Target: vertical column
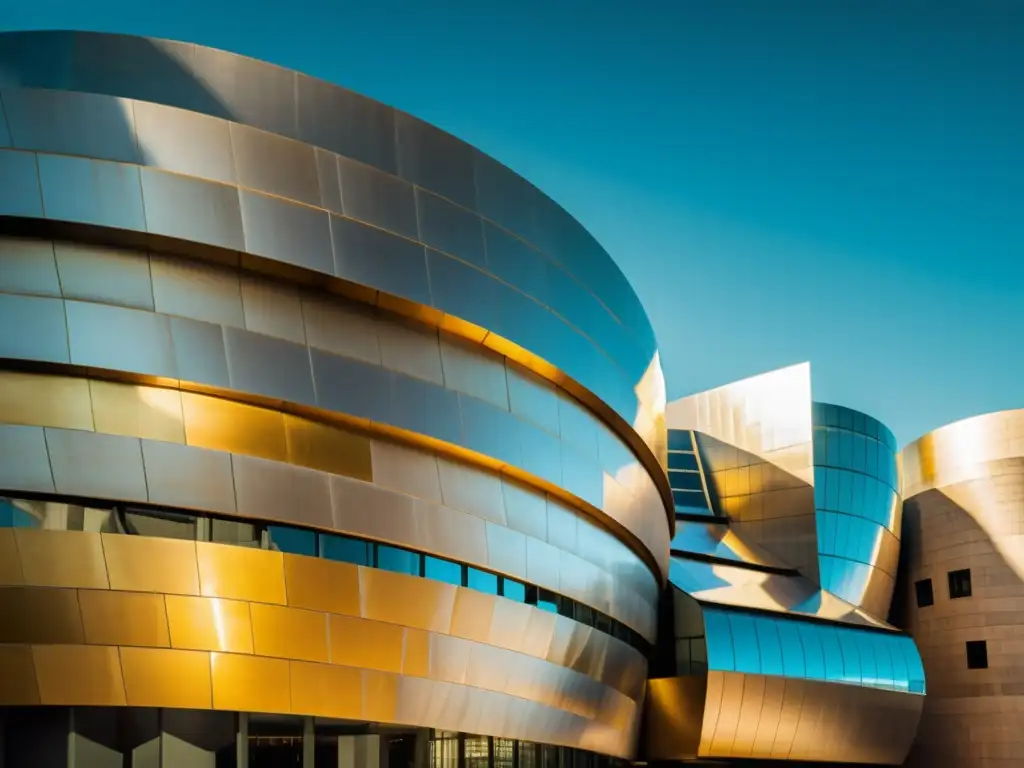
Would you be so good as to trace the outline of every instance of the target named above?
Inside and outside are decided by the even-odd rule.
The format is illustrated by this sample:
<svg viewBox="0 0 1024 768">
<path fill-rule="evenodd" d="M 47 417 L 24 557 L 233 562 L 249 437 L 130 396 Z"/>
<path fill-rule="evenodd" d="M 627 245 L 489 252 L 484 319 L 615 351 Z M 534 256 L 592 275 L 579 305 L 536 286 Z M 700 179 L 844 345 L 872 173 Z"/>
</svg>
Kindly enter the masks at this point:
<svg viewBox="0 0 1024 768">
<path fill-rule="evenodd" d="M 338 737 L 338 763 L 337 768 L 381 768 L 382 758 L 382 751 L 387 748 L 378 734 L 370 734 L 366 735 L 350 735 Z M 321 765 L 316 768 L 327 768 Z"/>
<path fill-rule="evenodd" d="M 314 719 L 311 717 L 305 717 L 303 723 L 303 728 L 302 751 L 303 749 L 302 762 L 303 768 L 314 768 L 315 754 L 315 742 Z"/>
<path fill-rule="evenodd" d="M 430 733 L 428 729 L 419 729 L 416 733 L 414 763 L 414 768 L 428 768 L 430 756 Z M 0 768 L 4 768 L 1 764 Z"/>
<path fill-rule="evenodd" d="M 247 713 L 239 713 L 237 717 L 236 750 L 236 765 L 240 768 L 249 766 L 249 755 L 248 751 L 249 741 L 249 722 Z"/>
</svg>

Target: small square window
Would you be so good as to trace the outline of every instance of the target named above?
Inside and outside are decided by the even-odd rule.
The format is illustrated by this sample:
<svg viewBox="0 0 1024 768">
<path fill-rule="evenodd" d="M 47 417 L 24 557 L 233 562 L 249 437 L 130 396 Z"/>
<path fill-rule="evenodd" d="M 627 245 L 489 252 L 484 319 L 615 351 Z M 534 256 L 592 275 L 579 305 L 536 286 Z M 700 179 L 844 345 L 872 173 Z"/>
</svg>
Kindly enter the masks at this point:
<svg viewBox="0 0 1024 768">
<path fill-rule="evenodd" d="M 982 640 L 980 641 L 966 641 L 967 668 L 971 669 L 988 669 L 987 646 L 987 641 Z"/>
<path fill-rule="evenodd" d="M 948 573 L 948 579 L 949 597 L 952 599 L 970 597 L 972 593 L 970 569 L 964 569 L 962 570 L 952 571 Z"/>
<path fill-rule="evenodd" d="M 918 608 L 928 607 L 934 605 L 934 596 L 931 578 L 915 582 L 916 600 Z"/>
</svg>

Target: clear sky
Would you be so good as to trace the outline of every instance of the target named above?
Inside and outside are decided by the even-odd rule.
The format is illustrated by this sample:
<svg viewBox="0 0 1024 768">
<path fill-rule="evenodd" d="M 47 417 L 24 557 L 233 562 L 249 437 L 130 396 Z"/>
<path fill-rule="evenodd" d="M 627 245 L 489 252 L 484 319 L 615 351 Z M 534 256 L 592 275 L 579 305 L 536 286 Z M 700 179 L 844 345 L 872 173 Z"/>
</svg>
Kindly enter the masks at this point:
<svg viewBox="0 0 1024 768">
<path fill-rule="evenodd" d="M 341 0 L 5 0 L 0 29 L 77 28 L 169 37 L 234 50 L 333 81 L 431 121 L 490 153 L 541 187 L 585 224 L 617 260 L 646 305 L 658 336 L 671 398 L 799 361 L 811 360 L 815 398 L 865 410 L 889 424 L 902 444 L 946 422 L 982 412 L 1024 406 L 1024 3 L 1017 0 L 704 0 L 367 0 L 359 4 Z"/>
</svg>

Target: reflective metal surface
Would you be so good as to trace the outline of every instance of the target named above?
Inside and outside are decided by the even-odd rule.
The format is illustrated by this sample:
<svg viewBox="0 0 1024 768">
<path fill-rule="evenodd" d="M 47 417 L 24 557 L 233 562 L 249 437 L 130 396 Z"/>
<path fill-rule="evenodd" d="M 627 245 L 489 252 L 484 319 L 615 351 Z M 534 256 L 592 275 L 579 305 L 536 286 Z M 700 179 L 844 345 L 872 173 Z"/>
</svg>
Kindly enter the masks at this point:
<svg viewBox="0 0 1024 768">
<path fill-rule="evenodd" d="M 225 394 L 283 400 L 402 430 L 483 455 L 494 464 L 555 486 L 597 509 L 636 538 L 631 544 L 647 549 L 647 557 L 664 572 L 668 550 L 668 526 L 658 488 L 629 446 L 595 414 L 563 391 L 492 351 L 434 329 L 340 299 L 266 280 L 233 269 L 133 251 L 0 237 L 0 267 L 11 267 L 10 288 L 34 295 L 0 294 L 0 319 L 31 328 L 28 333 L 0 330 L 0 356 L 100 368 L 133 376 L 157 377 L 169 383 L 223 389 Z M 188 443 L 283 460 L 279 414 L 263 413 L 277 424 L 276 448 L 265 447 L 266 436 L 245 431 L 221 434 L 231 445 L 190 437 Z M 211 401 L 226 412 L 219 418 L 246 424 L 246 406 L 184 395 L 185 413 Z M 58 271 L 57 292 L 87 299 L 64 301 L 63 313 L 54 298 L 36 296 L 50 264 Z M 181 439 L 144 431 L 131 434 L 163 440 Z M 194 424 L 213 417 L 196 412 Z"/>
<path fill-rule="evenodd" d="M 272 65 L 197 46 L 90 33 L 21 32 L 0 37 L 0 94 L 9 124 L 0 158 L 5 185 L 4 213 L 135 230 L 248 253 L 341 278 L 435 309 L 504 337 L 597 394 L 657 452 L 663 441 L 664 388 L 650 323 L 622 272 L 586 231 L 548 197 L 507 168 L 443 131 L 351 92 Z M 474 280 L 493 300 L 461 290 L 463 280 Z M 537 311 L 518 311 L 526 296 Z M 661 383 L 652 388 L 643 381 L 651 375 Z M 384 254 L 374 262 L 367 248 Z"/>
<path fill-rule="evenodd" d="M 1020 701 L 1022 690 L 1020 634 L 1024 618 L 1021 608 L 1024 592 L 1024 411 L 1014 410 L 973 417 L 938 429 L 905 447 L 901 455 L 905 481 L 904 519 L 906 564 L 905 592 L 898 598 L 908 629 L 918 643 L 929 680 L 929 692 L 918 740 L 907 764 L 916 768 L 978 768 L 1019 764 L 1024 758 Z M 983 665 L 970 656 L 969 645 L 980 644 L 984 651 Z"/>
<path fill-rule="evenodd" d="M 642 698 L 646 663 L 635 650 L 609 642 L 586 627 L 530 607 L 437 582 L 338 563 L 319 562 L 311 571 L 309 558 L 222 545 L 104 534 L 0 529 L 0 544 L 24 576 L 0 588 L 3 619 L 0 642 L 10 644 L 0 658 L 4 676 L 25 682 L 0 688 L 3 705 L 32 704 L 210 708 L 302 714 L 449 728 L 465 722 L 471 730 L 585 748 L 613 755 L 630 756 Z M 331 597 L 338 579 L 354 590 L 354 600 L 342 605 Z M 510 605 L 521 614 L 518 631 L 509 631 L 504 614 Z M 103 574 L 102 584 L 88 574 L 87 564 Z M 178 594 L 159 591 L 175 585 Z"/>
</svg>

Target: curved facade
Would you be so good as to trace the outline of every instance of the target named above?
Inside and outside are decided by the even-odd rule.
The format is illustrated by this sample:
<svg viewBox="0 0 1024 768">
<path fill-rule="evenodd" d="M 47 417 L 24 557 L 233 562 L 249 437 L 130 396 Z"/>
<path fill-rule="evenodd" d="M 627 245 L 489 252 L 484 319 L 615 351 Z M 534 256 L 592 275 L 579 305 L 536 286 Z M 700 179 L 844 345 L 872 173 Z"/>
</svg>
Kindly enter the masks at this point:
<svg viewBox="0 0 1024 768">
<path fill-rule="evenodd" d="M 101 34 L 47 32 L 0 34 L 0 611 L 0 687 L 10 760 L 57 765 L 46 744 L 65 743 L 63 760 L 107 764 L 222 765 L 274 759 L 372 768 L 392 750 L 398 765 L 593 766 L 633 756 L 674 522 L 665 458 L 664 385 L 650 324 L 621 271 L 580 225 L 542 193 L 495 161 L 432 126 L 348 91 L 268 64 L 198 46 Z"/>
<path fill-rule="evenodd" d="M 908 626 L 918 644 L 931 683 L 919 740 L 907 765 L 941 768 L 1001 768 L 1024 761 L 1024 677 L 1020 639 L 1024 626 L 1024 527 L 1024 409 L 968 418 L 930 433 L 904 448 L 906 555 L 906 614 Z"/>
<path fill-rule="evenodd" d="M 663 651 L 654 664 L 647 702 L 646 747 L 650 759 L 774 760 L 901 765 L 913 743 L 925 696 L 925 672 L 913 640 L 886 623 L 894 583 L 873 573 L 894 573 L 899 544 L 899 475 L 890 432 L 873 419 L 841 407 L 811 403 L 810 365 L 803 364 L 758 376 L 668 404 L 670 482 L 676 501 L 676 532 L 671 543 L 670 587 L 662 618 L 660 645 Z M 884 479 L 888 494 L 865 491 L 871 481 Z M 875 450 L 873 463 L 867 457 L 869 445 Z"/>
</svg>

